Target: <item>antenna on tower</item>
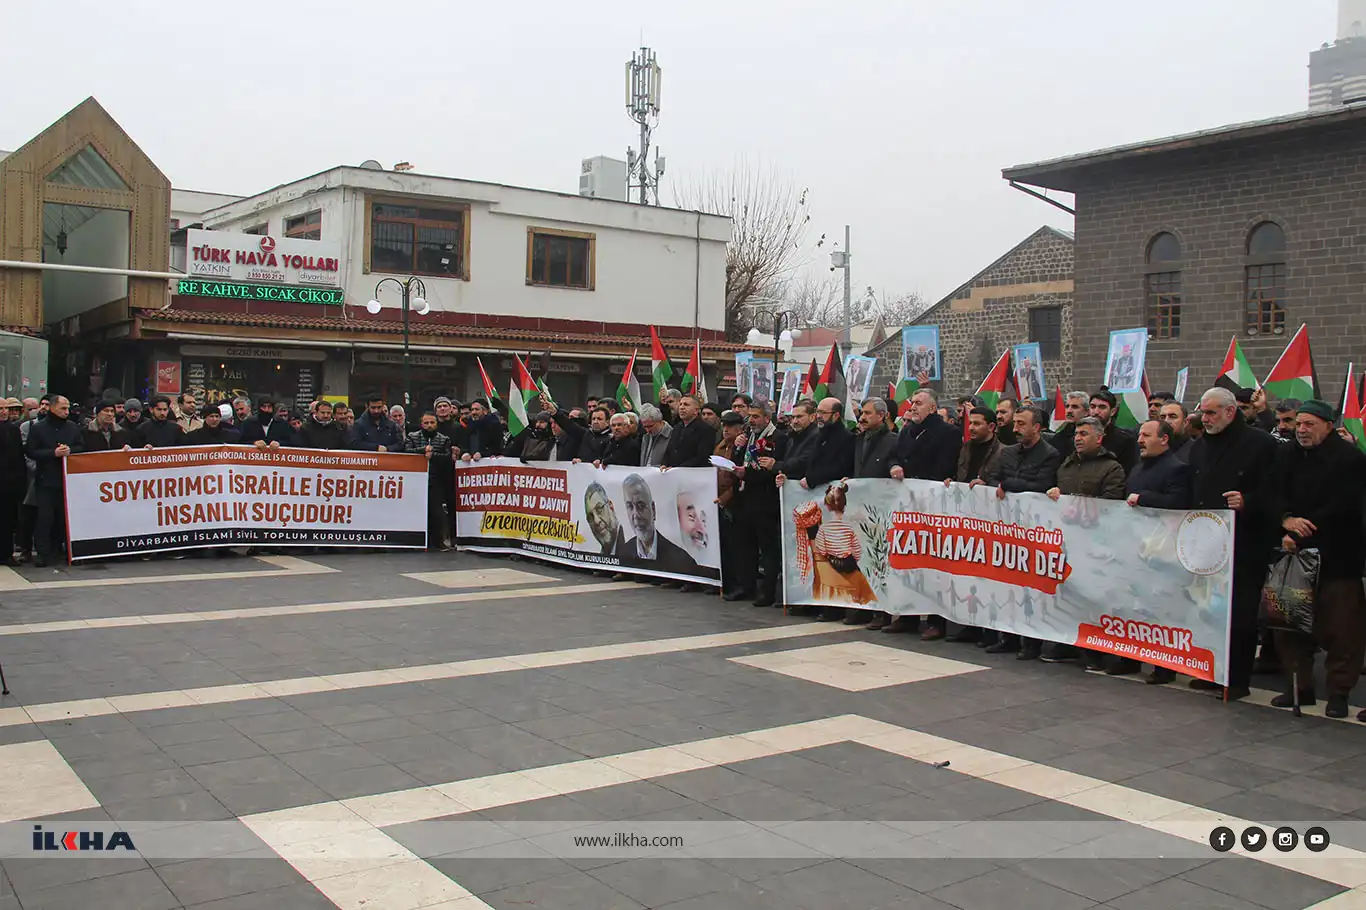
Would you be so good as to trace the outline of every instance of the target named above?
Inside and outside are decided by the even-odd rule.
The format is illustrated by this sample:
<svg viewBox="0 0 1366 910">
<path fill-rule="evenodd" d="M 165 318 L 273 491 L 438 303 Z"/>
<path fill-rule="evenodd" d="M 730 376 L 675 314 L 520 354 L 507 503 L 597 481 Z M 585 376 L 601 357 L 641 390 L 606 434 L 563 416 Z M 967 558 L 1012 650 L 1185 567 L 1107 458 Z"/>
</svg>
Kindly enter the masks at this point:
<svg viewBox="0 0 1366 910">
<path fill-rule="evenodd" d="M 628 147 L 627 157 L 628 169 L 628 198 L 631 190 L 638 190 L 640 204 L 649 204 L 652 192 L 655 205 L 659 204 L 658 191 L 659 180 L 664 172 L 664 159 L 655 150 L 655 163 L 652 168 L 648 158 L 652 133 L 659 120 L 661 72 L 654 53 L 650 48 L 642 46 L 626 64 L 626 107 L 628 115 L 640 126 L 640 152 Z"/>
</svg>

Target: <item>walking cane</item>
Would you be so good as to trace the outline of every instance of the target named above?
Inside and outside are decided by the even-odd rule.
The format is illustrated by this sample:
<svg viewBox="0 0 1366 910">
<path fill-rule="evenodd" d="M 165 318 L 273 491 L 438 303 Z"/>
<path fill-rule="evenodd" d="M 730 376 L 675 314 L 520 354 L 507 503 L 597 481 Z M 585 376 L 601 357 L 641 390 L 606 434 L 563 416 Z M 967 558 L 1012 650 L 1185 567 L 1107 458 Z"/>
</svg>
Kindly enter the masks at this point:
<svg viewBox="0 0 1366 910">
<path fill-rule="evenodd" d="M 0 695 L 9 695 L 10 691 L 5 680 L 2 663 L 0 665 Z"/>
<path fill-rule="evenodd" d="M 1300 691 L 1298 681 L 1298 674 L 1297 669 L 1292 669 L 1292 686 L 1293 690 L 1292 703 L 1292 715 L 1297 718 L 1302 717 L 1302 713 L 1300 699 Z"/>
</svg>

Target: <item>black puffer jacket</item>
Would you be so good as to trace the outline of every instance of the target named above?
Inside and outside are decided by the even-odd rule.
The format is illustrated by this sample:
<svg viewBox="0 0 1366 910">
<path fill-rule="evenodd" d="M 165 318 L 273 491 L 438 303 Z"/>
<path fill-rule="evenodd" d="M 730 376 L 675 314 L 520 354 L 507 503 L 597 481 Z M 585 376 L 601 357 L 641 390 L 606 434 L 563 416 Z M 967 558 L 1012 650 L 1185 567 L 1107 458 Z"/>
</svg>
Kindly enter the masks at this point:
<svg viewBox="0 0 1366 910">
<path fill-rule="evenodd" d="M 1023 442 L 1008 446 L 1002 454 L 999 471 L 999 486 L 1007 492 L 1032 492 L 1045 493 L 1056 484 L 1057 470 L 1062 460 L 1055 448 L 1041 439 L 1031 447 L 1025 448 Z"/>
</svg>

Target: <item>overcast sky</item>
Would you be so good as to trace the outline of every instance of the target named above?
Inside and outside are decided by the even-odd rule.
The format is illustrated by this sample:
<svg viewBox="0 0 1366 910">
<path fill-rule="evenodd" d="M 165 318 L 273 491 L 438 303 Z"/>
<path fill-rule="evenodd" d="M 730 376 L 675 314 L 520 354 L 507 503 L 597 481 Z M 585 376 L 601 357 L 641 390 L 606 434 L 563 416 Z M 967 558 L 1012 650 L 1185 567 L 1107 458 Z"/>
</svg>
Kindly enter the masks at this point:
<svg viewBox="0 0 1366 910">
<path fill-rule="evenodd" d="M 624 111 L 623 66 L 642 39 L 657 51 L 663 71 L 663 114 L 656 135 L 672 176 L 724 168 L 741 158 L 772 166 L 810 190 L 813 238 L 853 225 L 854 285 L 941 298 L 1044 222 L 1070 229 L 1066 214 L 1008 188 L 998 173 L 1005 166 L 1305 109 L 1308 53 L 1335 35 L 1336 0 L 1148 0 L 1122 3 L 1079 0 L 844 0 L 690 0 L 686 2 L 372 2 L 285 0 L 210 5 L 156 0 L 68 0 L 57 15 L 43 3 L 10 4 L 0 42 L 0 148 L 15 149 L 88 95 L 96 96 L 178 187 L 249 194 L 341 164 L 411 161 L 421 172 L 576 192 L 579 161 L 596 153 L 621 157 L 637 136 Z"/>
</svg>

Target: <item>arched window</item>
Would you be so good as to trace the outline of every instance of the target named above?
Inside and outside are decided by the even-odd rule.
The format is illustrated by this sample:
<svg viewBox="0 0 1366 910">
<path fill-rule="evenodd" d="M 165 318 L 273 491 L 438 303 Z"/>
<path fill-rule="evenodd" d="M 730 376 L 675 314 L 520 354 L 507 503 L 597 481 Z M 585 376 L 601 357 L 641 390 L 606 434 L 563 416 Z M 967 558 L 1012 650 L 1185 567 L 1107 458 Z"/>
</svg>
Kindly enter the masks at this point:
<svg viewBox="0 0 1366 910">
<path fill-rule="evenodd" d="M 1147 248 L 1145 286 L 1147 325 L 1150 339 L 1174 339 L 1180 336 L 1182 299 L 1181 286 L 1181 266 L 1182 252 L 1180 240 L 1171 232 L 1162 232 L 1153 237 Z"/>
<path fill-rule="evenodd" d="M 1286 238 L 1281 225 L 1268 221 L 1256 225 L 1248 234 L 1246 249 L 1245 280 L 1245 328 L 1249 336 L 1284 334 L 1286 318 Z"/>
</svg>

